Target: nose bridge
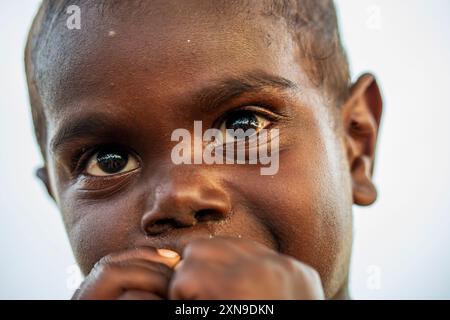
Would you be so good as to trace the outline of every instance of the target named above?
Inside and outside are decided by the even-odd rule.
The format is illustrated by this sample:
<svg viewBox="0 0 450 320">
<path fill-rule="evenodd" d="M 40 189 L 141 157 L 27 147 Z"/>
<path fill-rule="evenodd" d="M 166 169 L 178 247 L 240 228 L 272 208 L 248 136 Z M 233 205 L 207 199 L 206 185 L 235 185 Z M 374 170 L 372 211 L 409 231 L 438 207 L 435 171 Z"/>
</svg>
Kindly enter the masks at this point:
<svg viewBox="0 0 450 320">
<path fill-rule="evenodd" d="M 185 177 L 178 175 L 169 179 L 164 184 L 160 184 L 155 192 L 155 202 L 154 200 L 152 211 L 157 210 L 167 212 L 181 212 L 198 210 L 204 200 L 203 197 L 207 194 L 206 189 L 210 189 L 205 184 L 194 180 L 200 177 L 192 177 L 192 175 Z"/>
<path fill-rule="evenodd" d="M 149 209 L 142 217 L 142 228 L 145 233 L 151 235 L 155 235 L 166 231 L 173 228 L 177 228 L 193 226 L 200 222 L 217 221 L 225 219 L 231 210 L 228 195 L 218 182 L 213 180 L 212 176 L 188 168 L 183 169 L 176 167 L 162 178 L 155 189 L 152 203 L 150 204 Z"/>
</svg>

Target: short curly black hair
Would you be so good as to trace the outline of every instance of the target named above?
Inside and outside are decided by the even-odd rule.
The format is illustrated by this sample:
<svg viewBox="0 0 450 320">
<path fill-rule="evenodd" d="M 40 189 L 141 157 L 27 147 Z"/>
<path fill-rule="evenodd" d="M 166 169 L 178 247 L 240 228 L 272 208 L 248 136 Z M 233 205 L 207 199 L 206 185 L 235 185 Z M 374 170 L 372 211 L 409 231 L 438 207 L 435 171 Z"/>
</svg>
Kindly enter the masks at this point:
<svg viewBox="0 0 450 320">
<path fill-rule="evenodd" d="M 311 82 L 325 93 L 338 106 L 342 104 L 349 94 L 350 80 L 350 74 L 347 58 L 340 38 L 335 7 L 332 0 L 266 0 L 265 8 L 262 14 L 273 19 L 284 19 L 289 31 L 298 43 L 303 62 L 302 66 Z M 97 7 L 100 12 L 104 13 L 110 10 L 119 10 L 121 6 L 133 5 L 138 7 L 148 0 L 125 1 L 121 0 L 44 0 L 41 5 L 30 30 L 25 51 L 25 62 L 32 114 L 36 137 L 45 159 L 46 121 L 39 92 L 42 75 L 45 71 L 45 67 L 39 65 L 39 56 L 46 53 L 43 49 L 47 45 L 51 31 L 58 19 L 63 16 L 67 7 L 74 4 L 86 4 Z M 227 5 L 246 6 L 251 6 L 251 0 L 227 0 Z"/>
</svg>

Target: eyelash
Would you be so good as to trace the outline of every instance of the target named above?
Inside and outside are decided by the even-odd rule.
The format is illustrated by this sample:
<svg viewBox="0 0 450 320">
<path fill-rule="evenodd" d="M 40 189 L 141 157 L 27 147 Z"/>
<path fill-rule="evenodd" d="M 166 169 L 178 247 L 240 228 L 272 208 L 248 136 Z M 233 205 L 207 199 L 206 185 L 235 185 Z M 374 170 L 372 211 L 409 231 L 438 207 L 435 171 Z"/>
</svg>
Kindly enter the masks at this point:
<svg viewBox="0 0 450 320">
<path fill-rule="evenodd" d="M 80 149 L 80 151 L 76 153 L 72 159 L 72 173 L 75 177 L 79 175 L 85 170 L 87 163 L 92 156 L 102 147 L 105 147 L 102 145 L 98 145 L 87 148 L 84 148 Z"/>
</svg>

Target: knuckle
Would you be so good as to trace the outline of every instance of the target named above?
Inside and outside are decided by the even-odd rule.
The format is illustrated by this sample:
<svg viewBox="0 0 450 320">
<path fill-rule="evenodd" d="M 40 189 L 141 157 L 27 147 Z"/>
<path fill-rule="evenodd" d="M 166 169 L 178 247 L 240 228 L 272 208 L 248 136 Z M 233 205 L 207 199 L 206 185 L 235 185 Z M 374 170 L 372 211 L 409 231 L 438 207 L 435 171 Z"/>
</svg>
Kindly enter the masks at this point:
<svg viewBox="0 0 450 320">
<path fill-rule="evenodd" d="M 111 256 L 106 256 L 102 258 L 94 265 L 94 266 L 93 270 L 96 277 L 104 276 L 113 273 L 117 272 L 119 268 L 120 267 L 116 264 Z"/>
<path fill-rule="evenodd" d="M 164 277 L 169 279 L 172 275 L 173 273 L 173 269 L 172 269 L 166 265 L 161 263 L 156 263 L 152 264 L 155 271 L 164 276 Z"/>
<path fill-rule="evenodd" d="M 110 264 L 114 261 L 114 255 L 112 254 L 102 257 L 100 260 L 99 259 L 95 266 L 100 268 L 104 266 L 106 266 Z"/>
<path fill-rule="evenodd" d="M 320 273 L 319 275 L 318 271 L 311 267 L 310 266 L 309 273 L 310 273 L 309 278 L 313 281 L 319 283 L 321 282 Z"/>
<path fill-rule="evenodd" d="M 191 275 L 184 273 L 179 273 L 174 276 L 170 285 L 169 292 L 169 297 L 176 299 L 190 299 L 194 298 L 197 287 L 197 282 Z"/>
<path fill-rule="evenodd" d="M 302 266 L 303 265 L 293 258 L 289 257 L 284 257 L 286 258 L 282 259 L 284 268 L 290 273 L 295 273 L 300 271 L 301 273 Z"/>
<path fill-rule="evenodd" d="M 297 262 L 299 266 L 300 275 L 306 280 L 313 282 L 315 282 L 320 281 L 320 277 L 318 272 L 311 266 L 304 263 L 301 263 L 297 261 Z"/>
<path fill-rule="evenodd" d="M 252 251 L 264 253 L 265 254 L 269 252 L 272 252 L 272 250 L 270 249 L 265 245 L 255 240 L 251 239 L 236 239 L 239 240 L 235 243 L 237 244 L 245 247 L 252 250 Z"/>
<path fill-rule="evenodd" d="M 281 262 L 282 261 L 283 266 L 287 272 L 293 274 L 297 273 L 298 274 L 303 278 L 310 280 L 315 280 L 320 279 L 319 273 L 311 266 L 296 259 L 292 257 L 288 256 L 282 256 Z"/>
<path fill-rule="evenodd" d="M 211 240 L 201 239 L 196 239 L 186 245 L 184 252 L 185 257 L 201 255 L 209 251 L 211 247 Z"/>
</svg>

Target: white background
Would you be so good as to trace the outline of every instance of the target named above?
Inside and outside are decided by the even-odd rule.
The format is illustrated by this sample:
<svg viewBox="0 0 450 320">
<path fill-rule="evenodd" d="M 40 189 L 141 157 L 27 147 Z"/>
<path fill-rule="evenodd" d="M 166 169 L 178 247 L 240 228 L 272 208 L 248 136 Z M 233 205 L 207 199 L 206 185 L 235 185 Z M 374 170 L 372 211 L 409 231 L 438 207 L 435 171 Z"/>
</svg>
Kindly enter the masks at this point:
<svg viewBox="0 0 450 320">
<path fill-rule="evenodd" d="M 421 1 L 417 0 L 342 0 L 337 2 L 344 43 L 347 49 L 354 77 L 367 70 L 374 71 L 382 88 L 385 101 L 383 124 L 381 131 L 375 177 L 379 190 L 379 201 L 370 208 L 355 208 L 355 242 L 351 278 L 351 293 L 354 298 L 369 299 L 431 298 L 450 299 L 450 172 L 449 168 L 450 160 L 450 62 L 450 2 L 446 0 Z M 74 277 L 73 269 L 74 261 L 58 211 L 46 195 L 44 188 L 33 175 L 41 160 L 33 135 L 23 68 L 23 49 L 27 31 L 38 4 L 37 0 L 16 1 L 0 0 L 0 151 L 0 299 L 70 298 Z"/>
</svg>

